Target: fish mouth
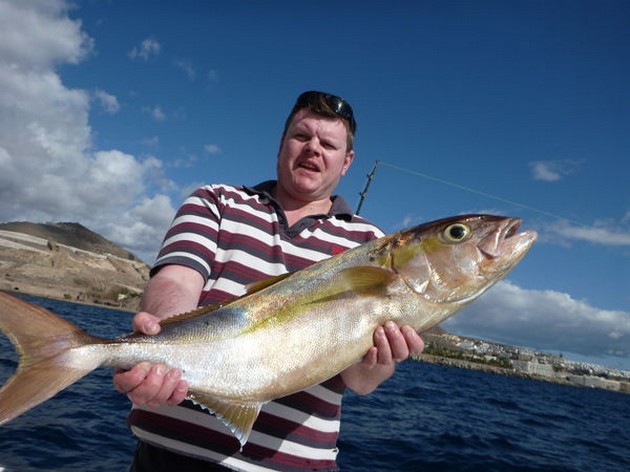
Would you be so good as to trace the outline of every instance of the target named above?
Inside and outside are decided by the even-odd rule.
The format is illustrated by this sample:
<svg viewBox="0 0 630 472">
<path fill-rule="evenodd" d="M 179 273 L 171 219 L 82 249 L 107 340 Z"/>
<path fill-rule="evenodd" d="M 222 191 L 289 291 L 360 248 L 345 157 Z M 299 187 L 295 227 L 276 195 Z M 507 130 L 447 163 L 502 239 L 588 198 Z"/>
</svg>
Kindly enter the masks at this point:
<svg viewBox="0 0 630 472">
<path fill-rule="evenodd" d="M 490 259 L 507 258 L 510 262 L 510 266 L 515 265 L 525 254 L 537 238 L 537 233 L 532 230 L 519 232 L 523 221 L 519 218 L 506 218 L 496 229 L 480 242 L 478 249 L 486 258 Z"/>
</svg>

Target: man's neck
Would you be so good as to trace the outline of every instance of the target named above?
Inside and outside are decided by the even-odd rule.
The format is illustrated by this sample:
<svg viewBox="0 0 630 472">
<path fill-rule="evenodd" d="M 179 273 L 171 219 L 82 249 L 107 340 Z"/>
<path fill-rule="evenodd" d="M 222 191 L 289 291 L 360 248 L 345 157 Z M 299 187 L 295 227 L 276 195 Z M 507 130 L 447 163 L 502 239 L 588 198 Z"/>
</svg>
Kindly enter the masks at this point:
<svg viewBox="0 0 630 472">
<path fill-rule="evenodd" d="M 284 211 L 288 221 L 287 222 L 289 227 L 293 225 L 298 221 L 304 217 L 319 214 L 327 214 L 330 210 L 332 206 L 332 202 L 329 197 L 323 199 L 313 200 L 297 199 L 286 195 L 276 186 L 273 192 L 273 196 L 280 204 Z"/>
</svg>

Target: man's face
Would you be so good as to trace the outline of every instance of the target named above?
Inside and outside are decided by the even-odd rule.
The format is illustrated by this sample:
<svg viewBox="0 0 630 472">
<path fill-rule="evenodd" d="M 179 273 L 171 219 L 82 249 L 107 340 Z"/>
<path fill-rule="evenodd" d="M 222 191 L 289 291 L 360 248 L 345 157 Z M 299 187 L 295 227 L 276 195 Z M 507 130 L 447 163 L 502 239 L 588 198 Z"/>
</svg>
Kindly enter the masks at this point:
<svg viewBox="0 0 630 472">
<path fill-rule="evenodd" d="M 340 180 L 349 168 L 355 152 L 347 150 L 347 131 L 341 119 L 327 118 L 315 114 L 306 108 L 297 112 L 293 118 L 280 147 L 278 155 L 278 185 L 293 198 L 303 201 L 329 198 Z"/>
</svg>

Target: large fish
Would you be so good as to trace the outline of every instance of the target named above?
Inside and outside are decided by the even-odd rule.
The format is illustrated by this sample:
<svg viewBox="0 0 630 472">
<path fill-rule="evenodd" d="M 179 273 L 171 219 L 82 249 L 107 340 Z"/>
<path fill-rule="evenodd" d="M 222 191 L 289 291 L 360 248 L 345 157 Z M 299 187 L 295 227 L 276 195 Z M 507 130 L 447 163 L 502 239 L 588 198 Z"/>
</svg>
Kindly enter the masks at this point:
<svg viewBox="0 0 630 472">
<path fill-rule="evenodd" d="M 272 278 L 252 286 L 246 295 L 219 307 L 207 307 L 163 321 L 161 333 L 155 336 L 131 334 L 112 341 L 93 337 L 67 321 L 42 308 L 0 292 L 0 328 L 13 342 L 20 354 L 17 371 L 0 390 L 0 424 L 8 421 L 51 397 L 100 365 L 128 368 L 144 360 L 180 368 L 190 387 L 188 397 L 212 411 L 225 422 L 244 445 L 262 404 L 325 381 L 361 359 L 372 345 L 374 329 L 388 320 L 409 325 L 420 332 L 444 320 L 476 298 L 513 268 L 536 240 L 534 231 L 518 232 L 520 219 L 485 215 L 469 215 L 449 218 L 425 224 L 372 241 L 294 273 Z"/>
</svg>

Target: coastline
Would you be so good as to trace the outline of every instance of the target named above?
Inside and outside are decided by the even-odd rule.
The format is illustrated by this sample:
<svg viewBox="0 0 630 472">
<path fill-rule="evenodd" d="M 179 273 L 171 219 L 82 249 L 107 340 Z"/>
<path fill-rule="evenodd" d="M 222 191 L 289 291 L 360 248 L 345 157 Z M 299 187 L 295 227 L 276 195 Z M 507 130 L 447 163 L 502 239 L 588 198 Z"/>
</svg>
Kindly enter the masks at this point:
<svg viewBox="0 0 630 472">
<path fill-rule="evenodd" d="M 591 366 L 599 368 L 596 372 L 591 369 L 585 372 L 582 364 L 564 360 L 562 367 L 551 368 L 542 370 L 542 372 L 530 371 L 516 367 L 512 364 L 506 367 L 494 365 L 486 360 L 479 358 L 472 360 L 461 358 L 455 358 L 448 355 L 435 355 L 428 353 L 423 353 L 413 358 L 414 361 L 423 362 L 450 367 L 469 370 L 475 370 L 493 374 L 520 378 L 528 380 L 554 383 L 558 384 L 584 388 L 595 388 L 629 394 L 630 390 L 630 372 L 611 369 L 601 366 Z M 540 353 L 546 359 L 553 356 L 544 353 Z M 539 364 L 538 360 L 528 361 L 536 365 L 547 365 Z"/>
</svg>

